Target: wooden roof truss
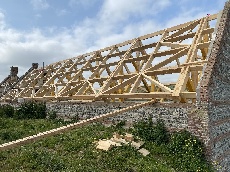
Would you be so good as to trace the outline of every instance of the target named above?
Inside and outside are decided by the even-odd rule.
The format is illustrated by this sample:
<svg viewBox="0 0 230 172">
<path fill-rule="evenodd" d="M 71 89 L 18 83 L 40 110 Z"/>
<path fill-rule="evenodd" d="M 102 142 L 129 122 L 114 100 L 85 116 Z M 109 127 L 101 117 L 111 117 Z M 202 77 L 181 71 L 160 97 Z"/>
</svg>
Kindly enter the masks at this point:
<svg viewBox="0 0 230 172">
<path fill-rule="evenodd" d="M 200 79 L 203 67 L 207 62 L 207 55 L 209 46 L 213 36 L 214 28 L 210 27 L 210 21 L 216 20 L 217 14 L 206 16 L 206 17 L 173 27 L 146 35 L 115 45 L 76 57 L 48 65 L 44 69 L 40 68 L 31 72 L 1 99 L 4 100 L 14 100 L 20 98 L 39 100 L 84 100 L 95 101 L 99 100 L 110 101 L 124 101 L 132 99 L 154 99 L 157 101 L 165 101 L 194 102 L 196 98 L 196 88 Z M 165 81 L 173 79 L 173 77 L 175 81 L 171 83 Z"/>
</svg>

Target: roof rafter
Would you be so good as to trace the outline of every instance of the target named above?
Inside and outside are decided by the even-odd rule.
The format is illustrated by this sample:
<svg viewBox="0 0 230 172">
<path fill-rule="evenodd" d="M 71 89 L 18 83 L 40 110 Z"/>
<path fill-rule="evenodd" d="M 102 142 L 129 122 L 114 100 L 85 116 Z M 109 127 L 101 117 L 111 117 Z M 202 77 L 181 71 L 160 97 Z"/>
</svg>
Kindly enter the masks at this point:
<svg viewBox="0 0 230 172">
<path fill-rule="evenodd" d="M 99 100 L 124 101 L 130 99 L 154 99 L 163 101 L 170 101 L 193 102 L 196 97 L 195 91 L 201 75 L 203 67 L 208 61 L 207 57 L 208 49 L 212 41 L 212 37 L 214 29 L 208 22 L 217 19 L 217 14 L 208 16 L 172 27 L 142 36 L 114 45 L 68 59 L 51 64 L 39 69 L 30 72 L 19 82 L 0 99 L 5 100 L 15 100 L 19 98 L 42 100 L 43 98 L 47 100 L 88 100 L 95 101 Z"/>
</svg>

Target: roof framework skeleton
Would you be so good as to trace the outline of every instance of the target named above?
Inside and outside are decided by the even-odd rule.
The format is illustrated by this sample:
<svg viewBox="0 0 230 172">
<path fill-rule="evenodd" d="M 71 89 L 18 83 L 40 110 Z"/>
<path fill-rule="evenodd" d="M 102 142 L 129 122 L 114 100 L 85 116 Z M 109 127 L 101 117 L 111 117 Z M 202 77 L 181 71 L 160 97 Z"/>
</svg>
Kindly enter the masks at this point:
<svg viewBox="0 0 230 172">
<path fill-rule="evenodd" d="M 99 100 L 110 101 L 124 101 L 132 99 L 154 99 L 157 101 L 161 101 L 195 102 L 196 98 L 196 88 L 202 74 L 203 65 L 207 63 L 207 56 L 209 47 L 213 38 L 214 28 L 210 26 L 210 21 L 217 20 L 217 14 L 212 15 L 207 15 L 206 17 L 179 25 L 146 35 L 118 44 L 73 58 L 51 64 L 47 66 L 42 71 L 42 68 L 33 70 L 24 77 L 18 84 L 0 99 L 5 100 L 15 100 L 19 98 L 39 100 L 84 100 L 95 101 Z M 173 77 L 176 82 L 168 83 L 161 81 L 161 76 L 166 76 L 164 80 L 168 78 L 170 81 Z"/>
</svg>

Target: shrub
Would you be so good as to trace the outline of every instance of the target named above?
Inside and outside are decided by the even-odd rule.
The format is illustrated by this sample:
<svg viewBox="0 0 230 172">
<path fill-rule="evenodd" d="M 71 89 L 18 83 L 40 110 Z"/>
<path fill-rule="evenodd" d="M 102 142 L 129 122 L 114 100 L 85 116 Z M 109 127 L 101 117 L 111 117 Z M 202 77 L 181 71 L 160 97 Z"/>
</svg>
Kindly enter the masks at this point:
<svg viewBox="0 0 230 172">
<path fill-rule="evenodd" d="M 6 129 L 8 130 L 2 130 L 0 133 L 0 140 L 1 140 L 5 142 L 11 141 L 14 140 L 21 138 L 22 134 L 23 136 L 23 131 L 11 129 Z"/>
<path fill-rule="evenodd" d="M 30 102 L 26 102 L 20 105 L 20 106 L 15 112 L 15 118 L 20 119 L 41 119 L 46 118 L 46 107 L 45 103 L 36 103 L 32 101 Z"/>
<path fill-rule="evenodd" d="M 0 117 L 10 117 L 10 118 L 14 116 L 14 107 L 13 107 L 10 105 L 1 105 L 0 108 Z"/>
<path fill-rule="evenodd" d="M 192 135 L 187 131 L 183 131 L 174 133 L 171 135 L 171 139 L 168 146 L 169 153 L 171 157 L 172 164 L 174 164 L 177 169 L 177 170 L 190 171 L 198 171 L 202 169 L 209 168 L 211 167 L 206 163 L 204 152 L 204 144 L 196 137 Z"/>
<path fill-rule="evenodd" d="M 56 111 L 49 111 L 47 114 L 48 118 L 51 119 L 56 119 L 57 118 L 57 114 Z"/>
<path fill-rule="evenodd" d="M 164 123 L 163 120 L 157 120 L 157 122 L 155 126 L 154 127 L 154 142 L 158 144 L 164 143 L 168 143 L 169 139 L 169 133 L 166 128 Z"/>
<path fill-rule="evenodd" d="M 119 121 L 116 125 L 115 127 L 118 128 L 123 128 L 121 127 L 125 126 L 126 123 L 125 120 L 121 120 L 123 121 Z"/>
<path fill-rule="evenodd" d="M 158 144 L 167 143 L 169 139 L 169 136 L 168 131 L 167 131 L 163 121 L 161 120 L 157 120 L 157 123 L 154 125 L 151 119 L 148 122 L 142 121 L 134 125 L 134 130 L 135 134 L 147 141 L 152 141 Z"/>
<path fill-rule="evenodd" d="M 134 134 L 140 137 L 145 140 L 149 141 L 153 141 L 154 140 L 153 135 L 154 131 L 152 126 L 151 121 L 147 122 L 143 121 L 141 121 L 136 124 L 134 124 Z"/>
</svg>

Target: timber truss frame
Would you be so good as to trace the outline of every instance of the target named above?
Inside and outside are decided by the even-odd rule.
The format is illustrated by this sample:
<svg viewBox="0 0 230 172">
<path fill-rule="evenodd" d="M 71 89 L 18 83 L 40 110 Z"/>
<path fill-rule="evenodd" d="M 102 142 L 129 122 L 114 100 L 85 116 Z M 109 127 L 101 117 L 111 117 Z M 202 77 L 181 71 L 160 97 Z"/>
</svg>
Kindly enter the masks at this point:
<svg viewBox="0 0 230 172">
<path fill-rule="evenodd" d="M 217 20 L 217 14 L 213 14 L 202 18 L 146 35 L 118 44 L 73 58 L 51 64 L 42 69 L 35 69 L 25 76 L 22 80 L 1 99 L 5 101 L 10 100 L 16 100 L 20 98 L 38 100 L 55 100 L 59 101 L 66 100 L 81 100 L 96 101 L 100 100 L 107 101 L 119 101 L 147 99 L 153 99 L 157 101 L 174 101 L 191 103 L 196 101 L 196 88 L 202 74 L 203 67 L 207 62 L 208 49 L 213 38 L 214 28 L 210 27 L 210 21 Z M 168 76 L 163 80 L 168 80 L 177 77 L 176 81 L 172 83 L 165 83 L 159 79 L 163 76 Z"/>
</svg>

